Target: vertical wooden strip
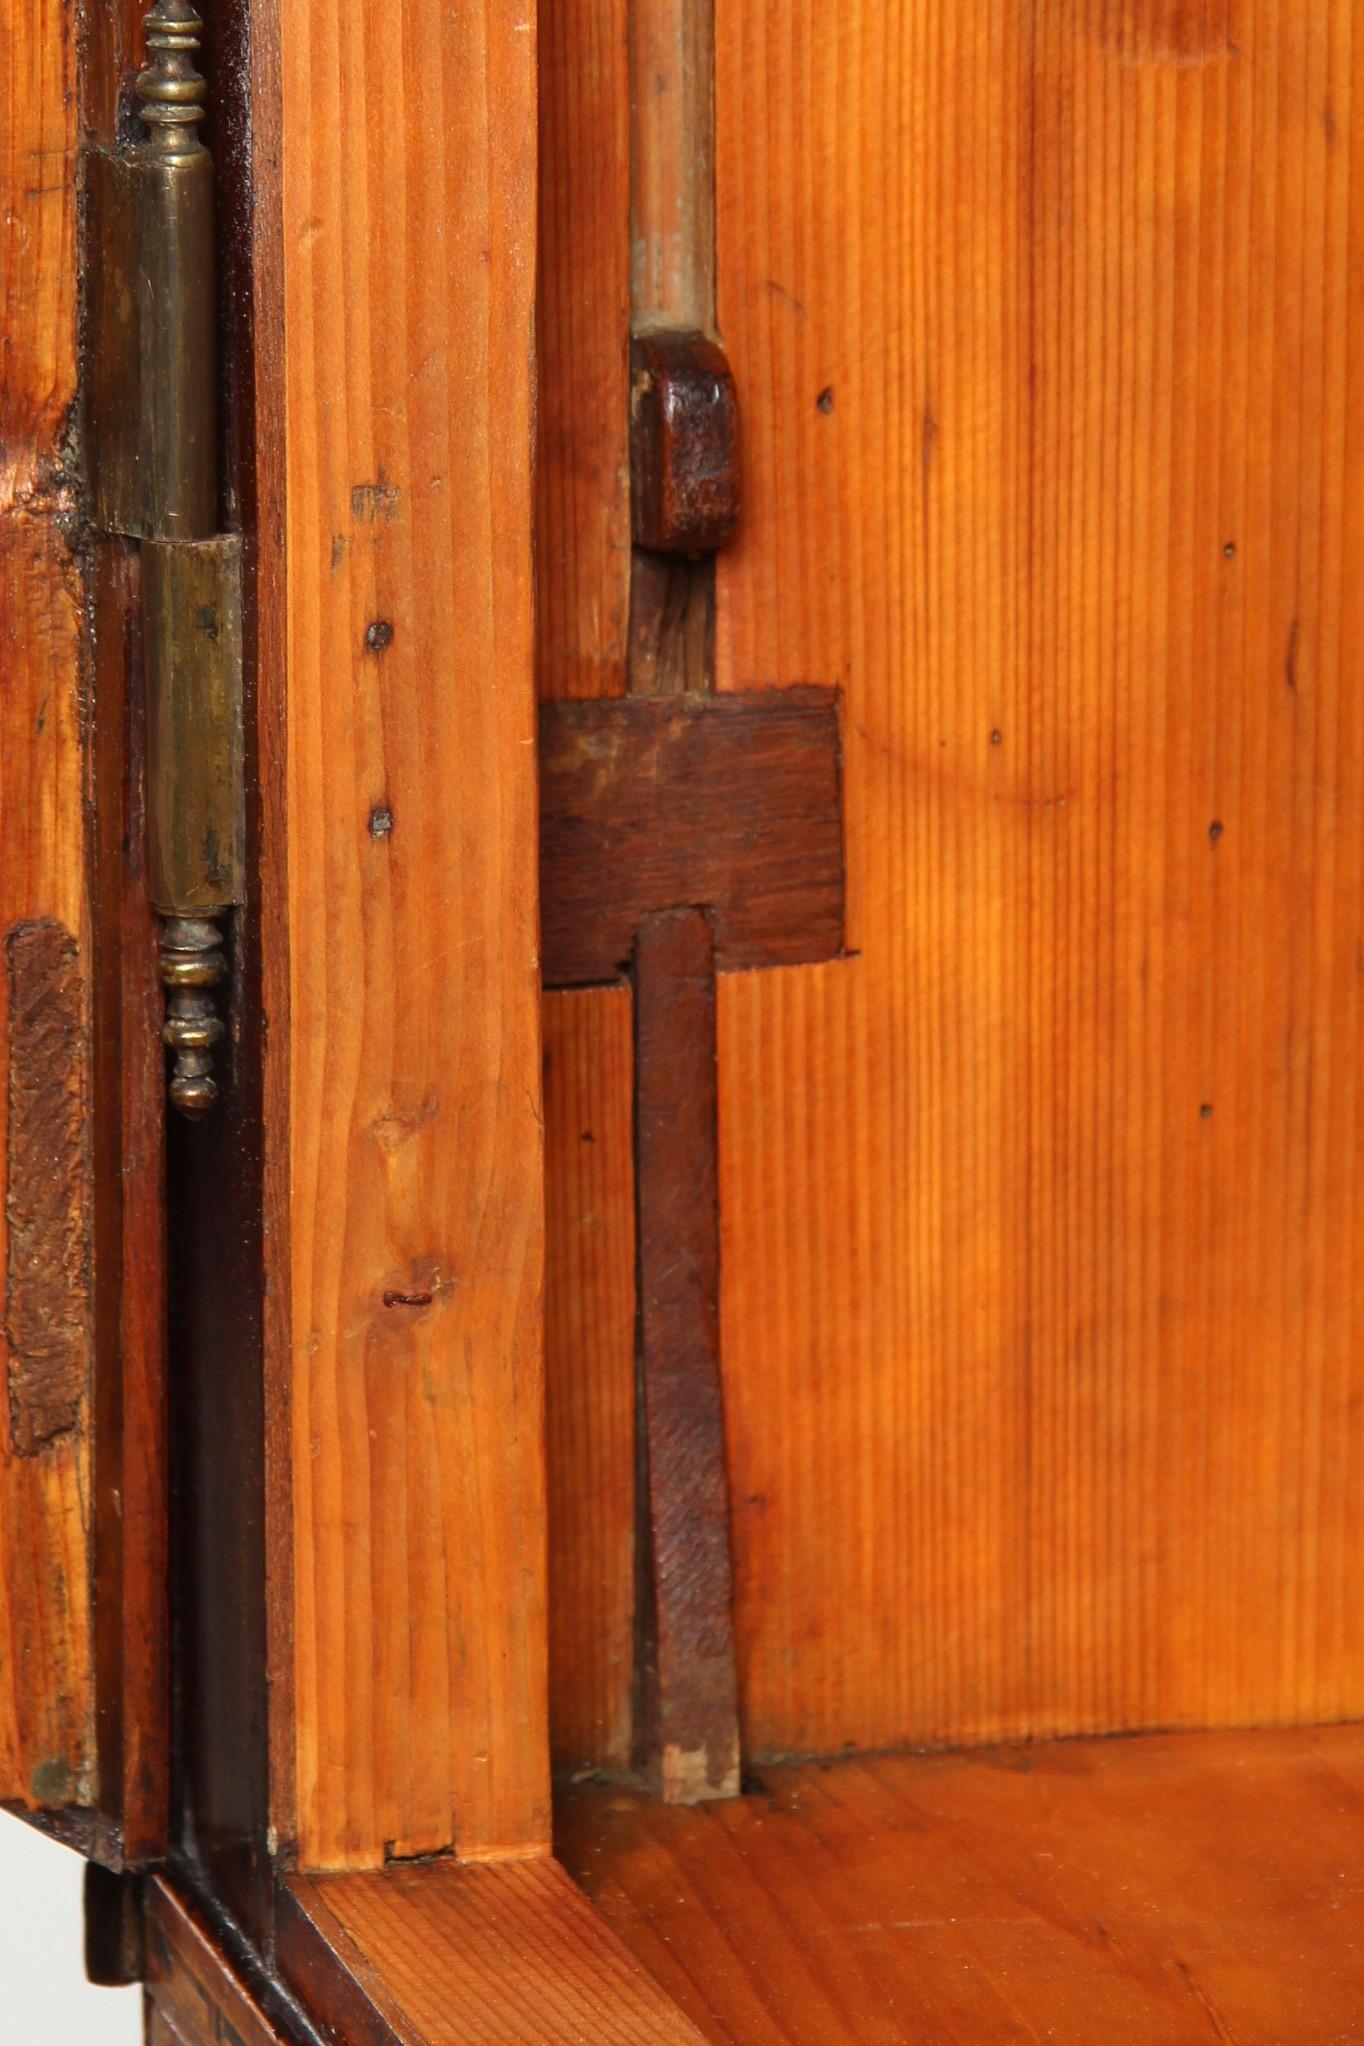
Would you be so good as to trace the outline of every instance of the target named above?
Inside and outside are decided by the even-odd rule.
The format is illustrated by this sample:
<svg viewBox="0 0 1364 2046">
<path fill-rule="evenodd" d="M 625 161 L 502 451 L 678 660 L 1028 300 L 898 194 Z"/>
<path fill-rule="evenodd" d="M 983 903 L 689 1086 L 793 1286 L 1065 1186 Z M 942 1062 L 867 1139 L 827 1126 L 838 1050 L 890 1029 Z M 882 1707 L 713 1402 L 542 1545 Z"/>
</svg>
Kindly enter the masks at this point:
<svg viewBox="0 0 1364 2046">
<path fill-rule="evenodd" d="M 538 690 L 543 698 L 624 694 L 628 634 L 631 525 L 628 482 L 629 122 L 627 0 L 561 0 L 545 12 L 540 35 L 539 116 L 541 158 L 537 324 L 539 383 L 536 501 L 538 594 L 536 653 Z"/>
<path fill-rule="evenodd" d="M 714 115 L 714 0 L 632 0 L 630 15 L 631 173 L 631 302 L 637 319 L 659 316 L 676 325 L 711 332 L 714 319 L 715 268 Z"/>
<path fill-rule="evenodd" d="M 635 1444 L 635 1238 L 633 1191 L 633 1051 L 631 990 L 625 985 L 545 996 L 546 1342 L 549 1502 L 550 1734 L 555 1765 L 570 1770 L 587 1765 L 626 1767 L 630 1762 L 633 1665 Z"/>
<path fill-rule="evenodd" d="M 77 486 L 66 465 L 70 411 L 76 391 L 76 74 L 69 10 L 58 0 L 6 0 L 0 23 L 0 296 L 11 311 L 0 399 L 0 639 L 6 679 L 0 711 L 0 807 L 6 839 L 0 870 L 0 925 L 12 962 L 0 999 L 0 1059 L 20 1149 L 0 1138 L 0 1178 L 25 1209 L 32 1200 L 15 1185 L 27 1123 L 21 1103 L 35 1081 L 25 1064 L 45 1026 L 41 1010 L 13 1009 L 14 973 L 36 930 L 65 933 L 70 964 L 62 969 L 72 1085 L 88 1079 L 90 954 L 82 811 L 84 774 L 81 733 L 83 600 L 80 577 L 67 537 L 77 515 Z M 91 1563 L 89 1413 L 92 1356 L 90 1275 L 77 1262 L 62 1319 L 73 1338 L 60 1370 L 59 1398 L 43 1411 L 20 1399 L 16 1437 L 7 1400 L 0 1451 L 0 1795 L 31 1809 L 89 1804 L 96 1792 L 89 1584 Z M 88 1155 L 70 1158 L 66 1194 L 90 1214 L 90 1163 Z M 6 1330 L 6 1374 L 22 1381 L 32 1333 Z"/>
<path fill-rule="evenodd" d="M 716 994 L 713 939 L 705 911 L 682 909 L 650 913 L 641 920 L 635 955 L 636 1186 L 642 1441 L 643 1609 L 639 1614 L 640 1747 L 668 1802 L 686 1802 L 738 1793 L 739 1761 L 723 1402 L 719 1350 L 719 1227 L 716 1146 Z"/>
<path fill-rule="evenodd" d="M 531 311 L 535 264 L 535 19 L 529 7 L 306 3 L 279 13 L 288 716 L 284 813 L 288 868 L 289 1036 L 271 1054 L 287 1064 L 289 1120 L 286 1229 L 289 1288 L 294 1746 L 297 1856 L 304 1867 L 360 1866 L 453 1847 L 465 1857 L 529 1847 L 547 1838 L 543 1425 L 540 1308 L 543 1245 L 536 907 L 531 526 Z"/>
</svg>

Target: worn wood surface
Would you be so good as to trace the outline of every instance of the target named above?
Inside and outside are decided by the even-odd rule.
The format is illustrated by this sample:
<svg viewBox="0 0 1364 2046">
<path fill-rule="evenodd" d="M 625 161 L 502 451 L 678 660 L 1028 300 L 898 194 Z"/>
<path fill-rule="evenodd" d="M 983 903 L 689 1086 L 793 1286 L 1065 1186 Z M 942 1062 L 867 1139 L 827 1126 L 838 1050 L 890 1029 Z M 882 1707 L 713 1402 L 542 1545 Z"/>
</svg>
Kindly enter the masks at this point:
<svg viewBox="0 0 1364 2046">
<path fill-rule="evenodd" d="M 843 884 L 837 699 L 828 691 L 793 689 L 719 701 L 697 697 L 541 706 L 540 723 L 541 874 L 544 978 L 549 987 L 610 980 L 625 970 L 642 914 L 674 903 L 712 908 L 717 966 L 726 967 L 832 957 L 842 942 Z"/>
<path fill-rule="evenodd" d="M 543 1262 L 531 609 L 531 303 L 535 269 L 535 31 L 531 12 L 492 6 L 339 7 L 314 0 L 278 12 L 279 98 L 265 154 L 277 149 L 283 333 L 275 416 L 286 422 L 282 591 L 287 639 L 286 733 L 267 735 L 266 788 L 284 750 L 284 786 L 268 801 L 263 858 L 288 876 L 288 905 L 268 924 L 267 946 L 287 945 L 287 989 L 276 949 L 266 999 L 287 1002 L 288 1032 L 271 1028 L 269 1142 L 270 1285 L 286 1289 L 287 1325 L 271 1317 L 271 1385 L 287 1387 L 288 1450 L 271 1522 L 288 1547 L 271 1565 L 278 1651 L 288 1658 L 296 1797 L 277 1765 L 275 1823 L 304 1866 L 348 1866 L 451 1847 L 468 1856 L 533 1844 L 547 1832 L 541 1266 Z M 280 598 L 279 557 L 265 565 L 266 633 Z"/>
<path fill-rule="evenodd" d="M 719 1331 L 719 1262 L 714 939 L 705 910 L 682 908 L 648 913 L 639 927 L 633 963 L 641 1493 L 638 1512 L 644 1556 L 637 1629 L 637 1758 L 669 1802 L 736 1795 L 739 1782 L 739 1739 L 733 1629 L 733 1597 Z"/>
<path fill-rule="evenodd" d="M 630 0 L 630 210 L 631 300 L 637 323 L 658 315 L 705 332 L 712 331 L 715 290 L 715 205 L 713 144 L 714 0 Z"/>
<path fill-rule="evenodd" d="M 278 1956 L 281 1971 L 323 2029 L 355 2046 L 573 2046 L 587 2039 L 601 2046 L 699 2046 L 698 2035 L 598 1918 L 554 1859 L 544 1856 L 467 1869 L 448 1863 L 323 1879 L 293 1878 L 281 1899 Z"/>
<path fill-rule="evenodd" d="M 630 598 L 631 519 L 628 480 L 629 212 L 628 0 L 560 0 L 539 12 L 539 96 L 540 153 L 550 172 L 540 180 L 537 313 L 538 421 L 536 495 L 537 618 L 536 649 L 537 685 L 544 698 L 620 695 L 625 690 Z"/>
<path fill-rule="evenodd" d="M 630 1765 L 635 1549 L 635 1224 L 633 1200 L 633 1057 L 631 992 L 625 986 L 550 995 L 544 1003 L 546 1190 L 546 1342 L 549 1503 L 549 1617 L 551 1735 L 555 1763 L 570 1769 L 594 1763 Z"/>
<path fill-rule="evenodd" d="M 761 1789 L 739 1801 L 678 1811 L 617 1791 L 575 1793 L 560 1814 L 560 1851 L 610 1924 L 706 2037 L 725 2046 L 975 2046 L 1027 2039 L 1160 2046 L 1219 2040 L 1243 2046 L 1329 2046 L 1356 2036 L 1364 1992 L 1364 1858 L 1356 1817 L 1364 1787 L 1364 1734 L 1357 1728 L 1321 1732 L 1185 1735 L 764 1769 Z"/>
<path fill-rule="evenodd" d="M 148 1880 L 146 1892 L 146 1949 L 148 2002 L 155 2021 L 183 2046 L 280 2046 L 285 2036 L 266 2017 L 199 1914 L 165 1878 L 157 1876 Z M 155 2046 L 156 2024 L 149 2024 L 149 2046 Z"/>
<path fill-rule="evenodd" d="M 68 11 L 58 0 L 8 1 L 0 14 L 0 297 L 23 316 L 9 320 L 0 404 L 0 635 L 6 681 L 0 711 L 0 806 L 6 838 L 0 869 L 0 927 L 8 960 L 0 981 L 0 1068 L 5 1075 L 0 1184 L 5 1187 L 6 1377 L 0 1475 L 0 1797 L 34 1808 L 87 1804 L 96 1792 L 91 1621 L 90 1412 L 93 1306 L 88 1237 L 93 1187 L 89 1150 L 71 1106 L 88 1085 L 91 962 L 82 806 L 83 599 L 79 567 L 67 536 L 77 517 L 77 486 L 66 457 L 77 370 L 76 57 Z M 64 1157 L 61 1186 L 39 1214 L 40 1192 L 19 1173 L 30 1140 L 36 1143 L 46 1101 Z M 34 931 L 67 950 L 50 1008 L 21 963 L 33 960 Z M 52 1330 L 44 1337 L 32 1323 L 43 1273 L 63 1294 Z M 16 1270 L 15 1225 L 37 1227 L 36 1266 Z M 43 1077 L 46 1044 L 64 1068 Z"/>
<path fill-rule="evenodd" d="M 745 408 L 745 524 L 717 570 L 720 686 L 799 680 L 845 685 L 850 962 L 722 980 L 719 1021 L 726 1382 L 747 1726 L 767 1753 L 1134 1726 L 1330 1719 L 1364 1712 L 1364 1295 L 1361 943 L 1364 935 L 1364 712 L 1354 660 L 1364 601 L 1364 363 L 1348 308 L 1364 277 L 1364 50 L 1349 0 L 1209 6 L 855 7 L 834 38 L 812 0 L 721 1 L 717 13 L 721 322 Z"/>
</svg>

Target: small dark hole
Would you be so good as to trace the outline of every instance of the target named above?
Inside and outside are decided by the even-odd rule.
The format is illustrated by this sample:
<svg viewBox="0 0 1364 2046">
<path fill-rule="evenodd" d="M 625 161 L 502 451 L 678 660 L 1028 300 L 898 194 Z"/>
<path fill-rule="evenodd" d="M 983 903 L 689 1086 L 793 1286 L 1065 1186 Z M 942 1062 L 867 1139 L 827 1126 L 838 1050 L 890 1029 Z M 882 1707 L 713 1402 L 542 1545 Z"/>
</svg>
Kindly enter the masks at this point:
<svg viewBox="0 0 1364 2046">
<path fill-rule="evenodd" d="M 1235 542 L 1229 541 L 1224 546 L 1224 555 L 1226 559 L 1230 560 L 1236 557 L 1237 549 Z"/>
<path fill-rule="evenodd" d="M 832 387 L 825 387 L 818 395 L 816 401 L 817 409 L 824 414 L 830 414 L 835 408 L 835 395 Z"/>
<path fill-rule="evenodd" d="M 997 747 L 1002 744 L 1002 734 L 1000 730 L 995 729 L 990 732 L 990 741 L 991 745 Z"/>
<path fill-rule="evenodd" d="M 1209 827 L 1209 838 L 1214 845 L 1218 843 L 1224 832 L 1224 826 L 1221 821 L 1214 820 Z"/>
<path fill-rule="evenodd" d="M 373 622 L 367 627 L 365 635 L 365 646 L 371 653 L 383 653 L 392 643 L 395 635 L 393 625 L 385 619 L 380 619 Z"/>
<path fill-rule="evenodd" d="M 1203 1103 L 1200 1107 L 1200 1115 L 1203 1120 L 1211 1119 L 1213 1113 L 1213 1105 L 1210 1103 Z"/>
</svg>

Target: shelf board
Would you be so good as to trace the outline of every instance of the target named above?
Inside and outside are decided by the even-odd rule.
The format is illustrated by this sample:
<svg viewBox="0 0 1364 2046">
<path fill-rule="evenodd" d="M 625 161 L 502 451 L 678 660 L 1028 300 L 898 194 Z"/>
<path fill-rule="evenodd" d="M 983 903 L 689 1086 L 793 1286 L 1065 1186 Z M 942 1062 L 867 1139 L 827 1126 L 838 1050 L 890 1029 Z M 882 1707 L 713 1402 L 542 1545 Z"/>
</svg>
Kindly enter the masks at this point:
<svg viewBox="0 0 1364 2046">
<path fill-rule="evenodd" d="M 1026 2040 L 1167 2046 L 1220 2040 L 1242 2046 L 1299 2046 L 1364 2038 L 1364 1727 L 1152 1736 L 763 1767 L 753 1792 L 734 1802 L 674 1809 L 608 1787 L 575 1788 L 559 1803 L 557 1851 L 609 1924 L 707 2038 L 731 2046 L 893 2046 Z"/>
</svg>

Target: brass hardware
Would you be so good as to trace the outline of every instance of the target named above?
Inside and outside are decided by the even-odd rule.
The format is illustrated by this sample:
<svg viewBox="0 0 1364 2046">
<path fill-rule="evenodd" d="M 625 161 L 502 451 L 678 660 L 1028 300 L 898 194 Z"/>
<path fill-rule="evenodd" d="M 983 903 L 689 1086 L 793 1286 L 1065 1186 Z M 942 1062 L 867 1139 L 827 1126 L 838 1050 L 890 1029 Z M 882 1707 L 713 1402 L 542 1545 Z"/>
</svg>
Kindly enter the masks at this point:
<svg viewBox="0 0 1364 2046">
<path fill-rule="evenodd" d="M 148 61 L 135 86 L 146 139 L 125 156 L 89 152 L 85 167 L 92 211 L 88 415 L 96 524 L 142 540 L 142 593 L 148 722 L 148 835 L 152 900 L 163 921 L 160 971 L 169 999 L 164 1039 L 175 1057 L 169 1098 L 186 1115 L 199 1116 L 218 1099 L 211 1052 L 224 1033 L 210 994 L 228 975 L 220 917 L 245 897 L 242 716 L 241 541 L 218 533 L 213 164 L 200 136 L 207 85 L 194 64 L 203 24 L 191 0 L 157 0 L 145 18 Z"/>
</svg>

